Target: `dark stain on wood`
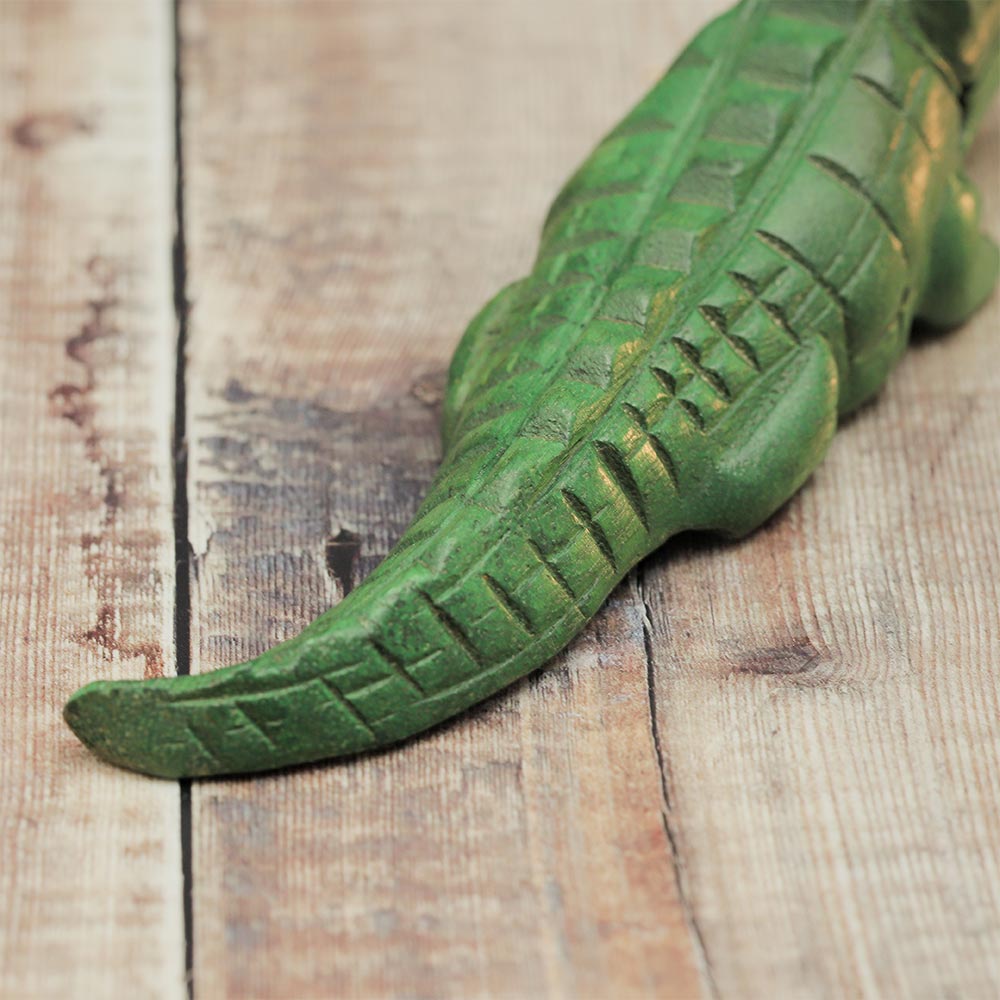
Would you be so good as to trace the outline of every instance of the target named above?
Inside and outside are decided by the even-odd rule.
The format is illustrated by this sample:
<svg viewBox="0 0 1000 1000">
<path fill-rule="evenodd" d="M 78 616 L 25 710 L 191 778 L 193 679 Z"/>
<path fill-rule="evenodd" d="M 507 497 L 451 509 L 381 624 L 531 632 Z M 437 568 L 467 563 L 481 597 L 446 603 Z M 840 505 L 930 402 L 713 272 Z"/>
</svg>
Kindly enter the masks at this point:
<svg viewBox="0 0 1000 1000">
<path fill-rule="evenodd" d="M 743 652 L 739 655 L 731 673 L 784 677 L 795 677 L 811 673 L 822 664 L 822 655 L 807 637 L 784 646 L 766 647 Z"/>
<path fill-rule="evenodd" d="M 337 581 L 344 597 L 353 589 L 354 566 L 361 548 L 361 540 L 359 535 L 347 529 L 341 529 L 337 534 L 328 538 L 325 548 L 326 565 L 332 577 Z"/>
<path fill-rule="evenodd" d="M 265 394 L 247 387 L 255 383 L 227 379 L 215 394 L 225 405 L 211 419 L 212 434 L 194 439 L 196 478 L 192 485 L 195 502 L 212 512 L 212 545 L 196 557 L 195 572 L 200 586 L 210 587 L 220 605 L 212 619 L 220 624 L 206 629 L 198 639 L 206 668 L 252 658 L 270 646 L 294 635 L 310 620 L 358 585 L 388 553 L 423 499 L 441 456 L 437 407 L 412 392 L 388 391 L 365 410 L 340 409 L 321 400 Z M 239 622 L 238 630 L 220 625 Z"/>
<path fill-rule="evenodd" d="M 109 315 L 120 302 L 114 291 L 115 274 L 109 264 L 102 258 L 94 256 L 87 263 L 88 273 L 97 286 L 98 294 L 87 303 L 88 317 L 76 334 L 67 339 L 65 346 L 66 355 L 83 368 L 83 383 L 59 383 L 48 393 L 55 415 L 68 420 L 82 432 L 87 459 L 96 466 L 103 484 L 104 523 L 110 527 L 125 497 L 121 466 L 104 449 L 95 421 L 96 411 L 92 397 L 96 384 L 97 361 L 92 357 L 92 346 L 99 341 L 119 337 L 122 333 Z"/>
<path fill-rule="evenodd" d="M 25 115 L 9 127 L 9 137 L 17 147 L 33 152 L 39 152 L 76 135 L 89 134 L 95 132 L 95 125 L 91 118 L 75 113 L 63 111 L 52 111 Z"/>
<path fill-rule="evenodd" d="M 120 633 L 118 618 L 114 605 L 107 603 L 100 606 L 95 625 L 87 630 L 74 634 L 73 639 L 82 644 L 91 645 L 99 649 L 106 660 L 112 660 L 117 657 L 126 660 L 141 657 L 145 660 L 144 679 L 163 676 L 163 650 L 159 643 L 148 641 L 131 642 L 124 640 Z"/>
<path fill-rule="evenodd" d="M 98 607 L 95 625 L 74 634 L 75 641 L 98 648 L 105 659 L 143 657 L 145 678 L 163 675 L 164 653 L 160 642 L 131 640 L 123 636 L 129 594 L 150 590 L 158 591 L 163 584 L 158 569 L 147 565 L 147 554 L 159 547 L 160 537 L 153 531 L 123 532 L 118 521 L 127 499 L 126 477 L 129 471 L 109 450 L 98 422 L 97 397 L 101 367 L 109 362 L 98 355 L 97 348 L 103 342 L 114 342 L 125 335 L 112 316 L 121 303 L 115 288 L 119 277 L 113 264 L 99 255 L 89 258 L 85 269 L 96 290 L 86 304 L 86 318 L 77 331 L 65 341 L 65 355 L 83 369 L 80 382 L 60 382 L 47 393 L 53 416 L 69 421 L 81 433 L 86 460 L 96 469 L 100 485 L 100 523 L 96 528 L 81 532 L 80 539 L 84 572 L 97 597 Z M 141 470 L 133 470 L 133 475 L 141 475 Z"/>
<path fill-rule="evenodd" d="M 222 393 L 222 397 L 228 402 L 233 403 L 243 403 L 251 401 L 257 398 L 257 395 L 243 386 L 241 382 L 235 378 L 230 378 L 227 382 L 225 387 Z"/>
</svg>

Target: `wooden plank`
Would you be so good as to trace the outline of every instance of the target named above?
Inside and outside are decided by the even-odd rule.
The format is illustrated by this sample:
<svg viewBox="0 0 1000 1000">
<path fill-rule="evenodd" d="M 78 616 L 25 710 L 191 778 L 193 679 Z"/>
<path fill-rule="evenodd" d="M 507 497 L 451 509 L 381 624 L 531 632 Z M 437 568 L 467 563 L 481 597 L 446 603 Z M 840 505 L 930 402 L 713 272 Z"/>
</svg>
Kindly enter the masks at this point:
<svg viewBox="0 0 1000 1000">
<path fill-rule="evenodd" d="M 0 995 L 7 997 L 182 996 L 184 958 L 177 788 L 101 765 L 79 744 L 61 720 L 62 704 L 77 685 L 102 677 L 141 677 L 172 670 L 173 560 L 170 434 L 174 331 L 171 297 L 172 137 L 169 12 L 158 2 L 6 2 L 0 5 L 0 545 L 0 644 L 4 651 L 0 690 Z"/>
<path fill-rule="evenodd" d="M 1000 483 L 1000 305 L 997 296 L 973 321 L 951 335 L 918 339 L 881 397 L 842 428 L 826 461 L 803 493 L 750 540 L 736 546 L 701 542 L 679 545 L 647 562 L 642 577 L 654 627 L 657 719 L 668 767 L 671 826 L 684 864 L 685 885 L 714 981 L 722 996 L 995 996 L 1000 990 L 1000 659 L 1000 543 L 997 494 Z M 986 230 L 1000 234 L 1000 115 L 992 115 L 970 166 L 986 197 Z"/>
<path fill-rule="evenodd" d="M 437 420 L 444 368 L 466 321 L 499 286 L 527 269 L 545 210 L 559 185 L 597 139 L 654 80 L 708 11 L 654 2 L 451 3 L 446 0 L 236 5 L 186 0 L 182 7 L 185 165 L 191 311 L 188 383 L 193 670 L 205 670 L 252 655 L 296 630 L 374 566 L 414 512 L 438 459 Z M 193 788 L 195 981 L 205 996 L 584 995 L 693 996 L 699 991 L 697 955 L 678 890 L 649 715 L 641 600 L 625 586 L 574 648 L 541 677 L 400 752 L 255 780 L 199 783 Z"/>
</svg>

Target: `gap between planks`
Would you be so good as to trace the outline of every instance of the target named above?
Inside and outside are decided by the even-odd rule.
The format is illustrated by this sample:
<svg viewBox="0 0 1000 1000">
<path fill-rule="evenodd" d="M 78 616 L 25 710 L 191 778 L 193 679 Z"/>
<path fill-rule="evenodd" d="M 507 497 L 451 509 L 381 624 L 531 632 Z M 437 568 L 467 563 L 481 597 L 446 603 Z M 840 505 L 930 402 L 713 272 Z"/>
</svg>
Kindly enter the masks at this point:
<svg viewBox="0 0 1000 1000">
<path fill-rule="evenodd" d="M 173 301 L 177 332 L 174 383 L 174 409 L 172 443 L 174 551 L 175 566 L 174 634 L 176 671 L 178 676 L 190 675 L 191 602 L 190 593 L 190 546 L 188 538 L 186 379 L 185 362 L 188 330 L 187 257 L 185 231 L 184 184 L 182 38 L 180 27 L 180 0 L 171 3 L 173 118 L 174 195 L 174 237 L 172 249 Z M 180 808 L 180 846 L 181 850 L 185 981 L 189 1000 L 194 998 L 193 856 L 191 779 L 180 779 L 179 784 Z"/>
</svg>

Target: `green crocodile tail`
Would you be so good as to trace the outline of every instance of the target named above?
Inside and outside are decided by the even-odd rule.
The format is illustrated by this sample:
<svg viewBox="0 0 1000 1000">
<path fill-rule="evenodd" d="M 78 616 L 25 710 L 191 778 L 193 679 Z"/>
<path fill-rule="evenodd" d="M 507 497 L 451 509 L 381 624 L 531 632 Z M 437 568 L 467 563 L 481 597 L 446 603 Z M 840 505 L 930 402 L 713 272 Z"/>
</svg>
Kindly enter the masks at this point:
<svg viewBox="0 0 1000 1000">
<path fill-rule="evenodd" d="M 74 694 L 65 707 L 65 719 L 84 743 L 111 763 L 162 777 L 200 776 L 262 770 L 350 754 L 398 742 L 464 710 L 546 663 L 592 617 L 614 586 L 637 561 L 679 530 L 705 527 L 740 535 L 760 523 L 797 489 L 820 460 L 836 425 L 837 369 L 826 341 L 817 339 L 788 355 L 718 424 L 717 433 L 726 440 L 726 458 L 710 471 L 694 461 L 675 468 L 652 427 L 633 428 L 618 441 L 603 439 L 584 449 L 554 482 L 528 499 L 522 485 L 538 467 L 533 452 L 509 454 L 503 461 L 525 502 L 518 515 L 498 514 L 458 497 L 426 512 L 374 574 L 299 635 L 249 662 L 201 675 L 136 681 L 91 683 Z"/>
<path fill-rule="evenodd" d="M 961 174 L 961 154 L 995 84 L 1000 1 L 745 0 L 700 33 L 650 92 L 599 145 L 555 199 L 531 273 L 498 294 L 472 322 L 453 358 L 444 410 L 445 459 L 426 500 L 401 541 L 364 583 L 295 638 L 246 663 L 198 676 L 88 685 L 69 699 L 65 719 L 86 745 L 116 764 L 168 778 L 246 772 L 352 754 L 403 740 L 475 704 L 544 664 L 579 631 L 629 569 L 679 530 L 711 530 L 738 537 L 758 526 L 799 488 L 821 459 L 839 417 L 875 394 L 904 350 L 915 313 L 941 326 L 960 322 L 991 293 L 997 273 L 997 251 L 980 232 L 976 196 Z"/>
</svg>

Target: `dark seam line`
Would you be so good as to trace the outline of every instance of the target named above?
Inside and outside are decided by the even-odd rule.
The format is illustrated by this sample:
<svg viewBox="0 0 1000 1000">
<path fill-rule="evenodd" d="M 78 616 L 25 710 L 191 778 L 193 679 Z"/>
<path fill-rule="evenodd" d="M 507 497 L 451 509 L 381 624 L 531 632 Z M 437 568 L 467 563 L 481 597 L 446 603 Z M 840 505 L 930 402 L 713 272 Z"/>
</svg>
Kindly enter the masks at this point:
<svg viewBox="0 0 1000 1000">
<path fill-rule="evenodd" d="M 174 550 L 175 572 L 174 632 L 176 673 L 180 676 L 190 675 L 191 611 L 188 524 L 186 417 L 186 383 L 185 360 L 188 330 L 188 308 L 186 286 L 187 257 L 185 235 L 182 123 L 182 88 L 180 0 L 174 0 L 172 7 L 173 77 L 174 234 L 172 250 L 173 300 L 177 332 L 175 370 L 173 430 L 172 437 Z M 194 1000 L 193 960 L 194 956 L 193 918 L 193 853 L 191 779 L 182 779 L 179 783 L 185 981 L 189 1000 Z"/>
</svg>

